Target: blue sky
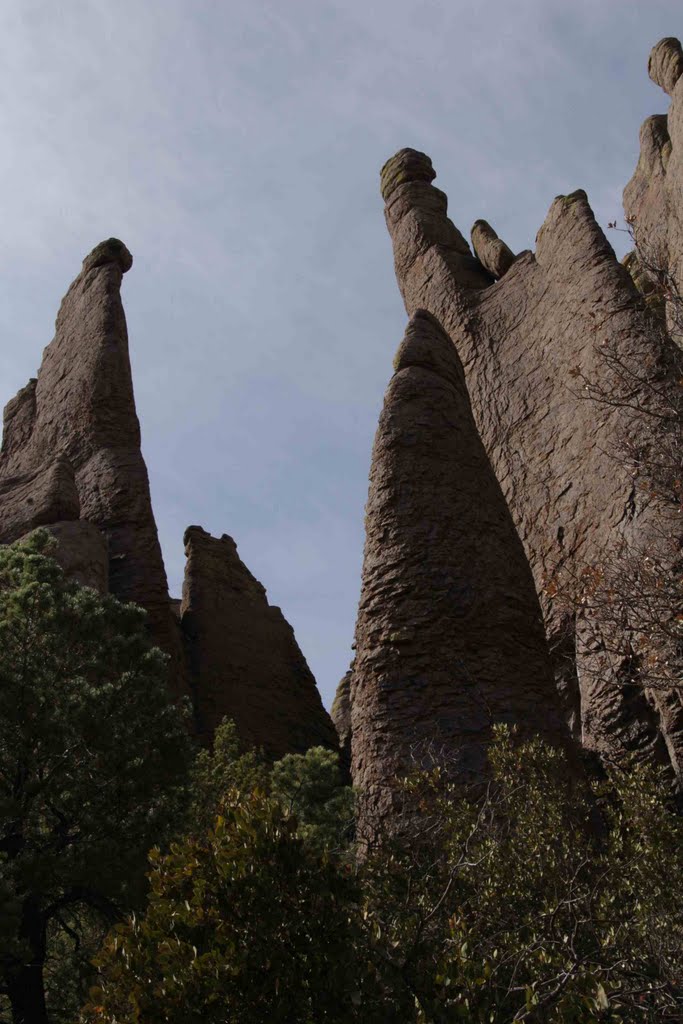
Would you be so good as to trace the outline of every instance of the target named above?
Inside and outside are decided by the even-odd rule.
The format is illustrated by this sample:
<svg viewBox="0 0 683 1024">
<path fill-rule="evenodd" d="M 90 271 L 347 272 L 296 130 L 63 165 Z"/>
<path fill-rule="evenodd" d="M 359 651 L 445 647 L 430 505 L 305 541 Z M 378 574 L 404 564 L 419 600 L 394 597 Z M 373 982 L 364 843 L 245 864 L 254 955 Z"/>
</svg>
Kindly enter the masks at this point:
<svg viewBox="0 0 683 1024">
<path fill-rule="evenodd" d="M 191 522 L 235 537 L 241 556 L 293 625 L 328 705 L 349 661 L 359 587 L 370 449 L 383 394 L 405 323 L 378 191 L 379 166 L 398 148 L 408 145 L 430 153 L 455 222 L 466 235 L 477 217 L 486 217 L 514 250 L 529 248 L 554 196 L 584 187 L 602 225 L 621 215 L 620 194 L 636 163 L 641 120 L 666 108 L 666 96 L 647 79 L 647 55 L 659 37 L 683 33 L 681 0 L 490 0 L 486 4 L 459 0 L 222 0 L 0 0 L 0 190 L 4 200 L 0 279 L 0 368 L 4 403 L 35 373 L 52 332 L 59 301 L 89 250 L 104 237 L 119 236 L 136 259 L 124 282 L 137 403 L 157 520 L 172 593 L 180 594 L 183 566 L 182 533 Z M 621 254 L 623 236 L 610 235 Z"/>
</svg>

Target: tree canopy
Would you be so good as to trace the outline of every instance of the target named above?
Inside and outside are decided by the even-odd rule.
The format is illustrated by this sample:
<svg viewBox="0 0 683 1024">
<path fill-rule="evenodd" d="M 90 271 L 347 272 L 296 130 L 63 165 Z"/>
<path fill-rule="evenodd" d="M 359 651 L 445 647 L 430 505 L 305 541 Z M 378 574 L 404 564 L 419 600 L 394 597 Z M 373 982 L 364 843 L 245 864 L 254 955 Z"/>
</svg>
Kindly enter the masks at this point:
<svg viewBox="0 0 683 1024">
<path fill-rule="evenodd" d="M 190 745 L 182 713 L 169 702 L 165 655 L 150 646 L 143 610 L 70 582 L 50 556 L 51 538 L 42 530 L 24 542 L 0 549 L 0 993 L 10 1004 L 15 1024 L 39 1024 L 47 1019 L 45 986 L 50 987 L 51 972 L 84 944 L 85 934 L 99 922 L 111 922 L 142 900 L 146 853 L 177 818 L 179 797 L 189 767 Z M 54 986 L 50 997 L 51 1020 L 61 1019 L 63 993 Z"/>
</svg>

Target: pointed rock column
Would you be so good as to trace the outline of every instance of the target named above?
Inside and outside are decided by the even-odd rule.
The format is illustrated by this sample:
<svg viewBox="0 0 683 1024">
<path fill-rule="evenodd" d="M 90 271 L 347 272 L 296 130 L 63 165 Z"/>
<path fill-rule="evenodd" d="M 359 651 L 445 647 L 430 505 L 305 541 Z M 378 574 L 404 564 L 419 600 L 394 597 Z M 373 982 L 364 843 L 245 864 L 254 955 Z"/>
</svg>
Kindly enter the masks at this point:
<svg viewBox="0 0 683 1024">
<path fill-rule="evenodd" d="M 366 538 L 361 595 L 356 631 L 356 656 L 351 685 L 352 775 L 360 791 L 363 818 L 388 812 L 396 778 L 429 748 L 461 759 L 463 769 L 481 769 L 492 723 L 507 722 L 561 743 L 568 737 L 558 707 L 538 602 L 525 554 L 474 423 L 460 362 L 451 341 L 434 318 L 420 310 L 412 317 L 395 360 L 395 373 L 388 387 L 374 444 L 366 518 Z"/>
<path fill-rule="evenodd" d="M 669 37 L 660 40 L 651 51 L 648 64 L 648 75 L 671 99 L 668 115 L 654 115 L 646 119 L 641 128 L 639 161 L 633 175 L 624 191 L 624 209 L 633 231 L 640 260 L 648 269 L 670 274 L 679 293 L 683 293 L 683 205 L 681 198 L 683 187 L 683 50 L 678 39 Z M 679 345 L 683 346 L 683 319 L 677 309 L 670 309 L 672 330 Z"/>
<path fill-rule="evenodd" d="M 187 646 L 200 737 L 208 742 L 224 717 L 233 719 L 244 742 L 262 748 L 273 759 L 288 753 L 300 753 L 317 744 L 336 749 L 337 737 L 331 719 L 323 707 L 315 681 L 291 629 L 279 608 L 269 605 L 264 587 L 255 579 L 239 557 L 234 540 L 225 534 L 218 540 L 196 525 L 185 531 L 184 543 L 187 560 L 180 619 Z"/>
<path fill-rule="evenodd" d="M 96 526 L 106 538 L 109 555 L 109 589 L 118 599 L 135 602 L 147 610 L 153 639 L 176 658 L 179 651 L 179 639 L 170 614 L 166 577 L 151 504 L 148 477 L 140 446 L 140 429 L 135 407 L 125 317 L 120 294 L 122 276 L 132 266 L 132 257 L 124 244 L 115 238 L 100 243 L 84 260 L 81 272 L 71 285 L 59 309 L 54 340 L 46 347 L 38 376 L 7 405 L 0 463 L 0 537 L 11 540 L 17 529 L 17 498 L 33 486 L 33 507 L 43 505 L 39 518 L 25 524 L 24 532 L 35 525 L 80 518 Z"/>
<path fill-rule="evenodd" d="M 492 227 L 484 220 L 478 219 L 473 226 L 471 234 L 473 248 L 480 262 L 496 279 L 502 278 L 514 261 L 515 257 L 512 251 L 498 236 Z"/>
<path fill-rule="evenodd" d="M 601 627 L 580 605 L 581 574 L 620 551 L 635 559 L 670 534 L 670 514 L 637 487 L 624 451 L 647 446 L 657 452 L 660 420 L 648 413 L 658 401 L 678 402 L 673 345 L 653 330 L 650 317 L 644 317 L 642 299 L 603 233 L 582 190 L 555 199 L 538 234 L 536 253 L 521 252 L 498 281 L 471 255 L 462 235 L 447 217 L 445 196 L 430 183 L 434 172 L 428 156 L 403 149 L 384 166 L 381 182 L 398 283 L 409 315 L 423 307 L 438 318 L 456 348 L 464 369 L 475 423 L 526 552 L 541 603 L 559 694 L 575 736 L 611 758 L 630 750 L 683 774 L 681 700 L 624 683 L 623 673 L 606 664 L 586 640 L 598 636 Z M 632 391 L 625 402 L 590 400 L 592 394 L 622 395 L 629 385 Z M 629 631 L 609 645 L 628 656 Z M 680 78 L 674 90 L 673 110 L 683 89 Z M 554 585 L 560 572 L 564 584 L 559 593 Z M 484 246 L 479 255 L 489 262 Z"/>
</svg>

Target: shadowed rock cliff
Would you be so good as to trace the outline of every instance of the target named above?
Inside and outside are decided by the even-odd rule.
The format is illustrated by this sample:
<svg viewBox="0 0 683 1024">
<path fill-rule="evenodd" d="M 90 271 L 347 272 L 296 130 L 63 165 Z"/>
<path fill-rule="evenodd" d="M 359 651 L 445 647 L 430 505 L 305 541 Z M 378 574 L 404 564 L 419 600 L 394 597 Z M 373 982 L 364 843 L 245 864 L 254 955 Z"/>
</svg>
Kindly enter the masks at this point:
<svg viewBox="0 0 683 1024">
<path fill-rule="evenodd" d="M 606 667 L 601 652 L 611 644 L 580 607 L 554 598 L 550 583 L 561 570 L 564 580 L 579 582 L 583 568 L 600 562 L 615 547 L 627 553 L 642 551 L 671 531 L 665 514 L 634 487 L 631 469 L 614 453 L 637 438 L 656 446 L 656 418 L 639 415 L 637 407 L 651 403 L 651 392 L 634 378 L 628 403 L 591 401 L 593 384 L 606 391 L 621 386 L 614 362 L 655 378 L 661 392 L 678 386 L 669 373 L 674 349 L 669 339 L 652 332 L 638 291 L 597 224 L 583 191 L 556 198 L 537 237 L 537 249 L 494 264 L 490 258 L 496 233 L 486 224 L 481 252 L 489 269 L 481 264 L 448 217 L 446 196 L 431 184 L 435 175 L 428 156 L 403 149 L 383 167 L 381 179 L 387 225 L 392 239 L 397 280 L 409 316 L 423 308 L 439 320 L 456 349 L 464 369 L 476 429 L 501 488 L 534 576 L 561 701 L 574 734 L 590 747 L 609 754 L 634 749 L 681 772 L 683 741 L 680 702 L 659 693 L 644 694 L 627 676 L 622 661 Z"/>
<path fill-rule="evenodd" d="M 244 741 L 263 747 L 268 756 L 279 757 L 288 752 L 303 752 L 312 745 L 337 746 L 337 739 L 332 722 L 322 705 L 313 676 L 280 609 L 269 605 L 265 590 L 239 558 L 234 540 L 226 535 L 217 540 L 197 526 L 188 527 L 184 539 L 187 560 L 180 619 L 186 637 L 200 733 L 211 736 L 224 715 L 234 719 Z"/>
<path fill-rule="evenodd" d="M 493 722 L 507 722 L 561 743 L 568 735 L 559 711 L 538 600 L 523 548 L 474 423 L 460 360 L 450 340 L 432 315 L 419 310 L 413 314 L 395 360 L 395 373 L 387 390 L 374 445 L 366 519 L 366 541 L 356 639 L 356 655 L 351 681 L 352 769 L 354 784 L 361 788 L 364 814 L 385 809 L 394 780 L 416 758 L 443 747 L 466 768 L 480 769 Z"/>
</svg>

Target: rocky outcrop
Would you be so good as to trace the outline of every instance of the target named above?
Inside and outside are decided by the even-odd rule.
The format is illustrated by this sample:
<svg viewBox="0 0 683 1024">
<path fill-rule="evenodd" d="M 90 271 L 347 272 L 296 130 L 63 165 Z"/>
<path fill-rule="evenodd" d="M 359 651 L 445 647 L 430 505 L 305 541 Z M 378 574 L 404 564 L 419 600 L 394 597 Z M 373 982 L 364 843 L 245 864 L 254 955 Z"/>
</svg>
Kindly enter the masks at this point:
<svg viewBox="0 0 683 1024">
<path fill-rule="evenodd" d="M 539 604 L 525 553 L 473 419 L 462 367 L 454 346 L 435 318 L 419 309 L 412 316 L 394 363 L 395 373 L 387 390 L 373 449 L 361 594 L 356 631 L 356 655 L 351 684 L 352 766 L 354 784 L 360 787 L 364 815 L 384 811 L 396 780 L 415 761 L 443 750 L 465 770 L 481 770 L 492 724 L 503 721 L 562 743 L 568 735 L 559 711 Z"/>
<path fill-rule="evenodd" d="M 657 419 L 638 412 L 652 404 L 653 380 L 659 393 L 672 395 L 673 346 L 669 340 L 654 333 L 637 290 L 597 224 L 583 191 L 556 198 L 538 235 L 536 252 L 520 253 L 497 282 L 471 251 L 447 215 L 447 197 L 431 184 L 435 174 L 427 155 L 403 149 L 383 167 L 381 179 L 387 225 L 392 239 L 397 280 L 409 315 L 427 309 L 447 332 L 463 366 L 477 432 L 503 494 L 535 580 L 559 693 L 570 725 L 588 746 L 610 755 L 633 749 L 682 771 L 683 750 L 679 705 L 658 693 L 644 694 L 623 669 L 624 658 L 602 658 L 618 647 L 578 601 L 582 571 L 599 564 L 615 549 L 635 556 L 671 533 L 666 513 L 634 485 L 633 470 L 619 452 L 643 444 L 657 448 Z M 356 708 L 353 694 L 354 764 L 366 758 L 363 739 L 356 754 Z M 396 568 L 398 586 L 412 587 L 412 570 Z M 625 373 L 629 399 L 610 403 L 600 396 L 624 392 L 625 380 L 619 373 Z M 375 673 L 360 657 L 356 687 L 362 692 L 364 673 Z M 477 529 L 477 544 L 487 546 L 489 533 Z M 477 526 L 463 521 L 460 537 Z M 564 581 L 561 595 L 554 586 L 559 574 Z M 378 734 L 384 726 L 380 717 L 373 728 Z"/>
<path fill-rule="evenodd" d="M 476 256 L 485 268 L 496 279 L 501 278 L 514 262 L 515 256 L 509 248 L 497 235 L 493 228 L 484 220 L 480 219 L 474 223 L 471 233 L 472 245 Z"/>
<path fill-rule="evenodd" d="M 35 528 L 59 521 L 76 521 L 80 514 L 80 503 L 72 465 L 65 455 L 58 453 L 53 460 L 36 469 L 10 475 L 0 480 L 0 543 L 10 543 L 20 538 Z"/>
<path fill-rule="evenodd" d="M 657 114 L 645 120 L 640 133 L 640 154 L 636 169 L 624 192 L 624 207 L 638 247 L 641 261 L 660 276 L 668 289 L 673 285 L 680 295 L 683 291 L 683 206 L 681 199 L 683 184 L 683 51 L 678 39 L 664 38 L 654 47 L 650 55 L 648 67 L 649 75 L 671 98 L 668 114 Z M 669 309 L 674 315 L 670 324 L 679 344 L 683 344 L 683 324 L 677 310 Z"/>
<path fill-rule="evenodd" d="M 152 507 L 147 472 L 141 452 L 139 424 L 135 407 L 125 318 L 120 293 L 123 274 L 132 267 L 132 257 L 121 241 L 108 239 L 93 249 L 61 304 L 54 339 L 45 350 L 39 373 L 6 407 L 0 465 L 0 543 L 10 543 L 42 525 L 55 539 L 54 555 L 68 574 L 80 582 L 146 609 L 152 639 L 170 655 L 169 683 L 175 696 L 192 695 L 198 734 L 209 743 L 216 725 L 226 714 L 233 717 L 244 740 L 263 746 L 273 757 L 318 743 L 335 746 L 335 731 L 319 699 L 314 680 L 280 610 L 269 606 L 264 591 L 238 559 L 233 541 L 215 541 L 196 527 L 187 531 L 188 565 L 183 606 L 170 600 Z"/>
<path fill-rule="evenodd" d="M 180 619 L 186 639 L 200 733 L 210 737 L 224 716 L 234 719 L 245 742 L 261 747 L 271 757 L 279 757 L 288 752 L 302 752 L 312 745 L 337 746 L 337 740 L 333 724 L 322 705 L 313 676 L 280 609 L 268 604 L 265 590 L 239 558 L 234 540 L 225 534 L 218 540 L 197 526 L 188 527 L 184 539 L 187 560 Z"/>
<path fill-rule="evenodd" d="M 107 542 L 101 531 L 93 524 L 84 520 L 56 522 L 44 527 L 56 543 L 50 554 L 64 571 L 65 575 L 74 580 L 82 586 L 87 586 L 101 593 L 107 593 L 109 572 Z"/>
<path fill-rule="evenodd" d="M 0 470 L 0 537 L 11 540 L 8 528 L 13 521 L 13 502 L 25 506 L 27 491 L 35 487 L 34 506 L 43 492 L 52 494 L 52 505 L 21 530 L 40 524 L 80 518 L 96 526 L 106 539 L 109 559 L 109 588 L 116 597 L 139 604 L 147 610 L 154 639 L 171 654 L 177 646 L 169 613 L 166 577 L 151 504 L 147 472 L 140 448 L 140 431 L 134 400 L 125 316 L 120 296 L 122 276 L 132 266 L 132 257 L 122 242 L 112 238 L 98 245 L 84 260 L 82 270 L 70 287 L 59 309 L 54 338 L 45 350 L 38 376 L 6 407 Z M 51 483 L 40 491 L 36 484 L 43 479 Z"/>
</svg>

